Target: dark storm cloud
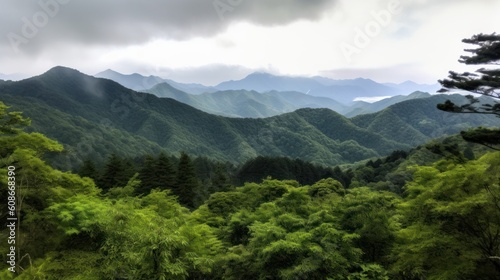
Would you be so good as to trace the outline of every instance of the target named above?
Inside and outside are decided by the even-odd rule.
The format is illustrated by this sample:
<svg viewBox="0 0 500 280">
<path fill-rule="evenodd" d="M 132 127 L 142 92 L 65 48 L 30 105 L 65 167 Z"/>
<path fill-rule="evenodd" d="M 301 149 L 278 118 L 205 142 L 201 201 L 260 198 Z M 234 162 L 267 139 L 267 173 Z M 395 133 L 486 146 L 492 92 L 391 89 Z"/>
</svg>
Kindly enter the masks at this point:
<svg viewBox="0 0 500 280">
<path fill-rule="evenodd" d="M 246 21 L 262 25 L 277 25 L 289 23 L 301 19 L 315 20 L 336 0 L 291 0 L 287 1 L 277 0 L 151 0 L 147 1 L 119 0 L 107 0 L 103 1 L 93 0 L 40 0 L 36 1 L 3 1 L 0 13 L 3 22 L 0 26 L 0 32 L 3 38 L 1 45 L 16 45 L 21 52 L 37 53 L 53 44 L 110 45 L 122 45 L 139 43 L 158 38 L 182 40 L 198 36 L 210 36 L 222 31 L 231 23 L 237 21 Z"/>
</svg>

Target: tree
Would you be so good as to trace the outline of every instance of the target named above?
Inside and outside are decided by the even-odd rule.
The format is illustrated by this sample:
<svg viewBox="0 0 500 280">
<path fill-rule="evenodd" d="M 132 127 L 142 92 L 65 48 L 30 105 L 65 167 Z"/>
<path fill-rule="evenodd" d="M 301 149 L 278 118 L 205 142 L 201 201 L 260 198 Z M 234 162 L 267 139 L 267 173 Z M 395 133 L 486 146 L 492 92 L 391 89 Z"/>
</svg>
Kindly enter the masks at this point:
<svg viewBox="0 0 500 280">
<path fill-rule="evenodd" d="M 150 155 L 146 155 L 143 164 L 143 166 L 139 172 L 139 179 L 141 182 L 140 187 L 136 190 L 137 194 L 145 194 L 147 195 L 151 190 L 155 188 L 154 184 L 154 180 L 156 175 L 154 170 L 155 168 L 156 162 L 154 158 Z"/>
<path fill-rule="evenodd" d="M 450 70 L 449 79 L 439 80 L 440 84 L 444 87 L 440 92 L 446 92 L 452 89 L 456 89 L 463 90 L 478 94 L 495 98 L 500 98 L 500 69 L 491 69 L 481 68 L 475 71 L 480 74 L 467 72 L 460 74 Z M 490 35 L 484 34 L 473 35 L 472 38 L 462 40 L 462 42 L 480 46 L 475 49 L 465 49 L 465 51 L 474 54 L 471 56 L 461 56 L 458 62 L 470 65 L 500 65 L 500 35 L 494 33 Z M 489 105 L 484 105 L 480 108 L 467 106 L 458 107 L 450 106 L 454 103 L 448 102 L 437 107 L 446 111 L 466 113 L 472 113 L 493 114 L 500 117 L 500 104 L 496 103 L 495 106 Z M 477 101 L 477 99 L 471 97 L 470 101 Z"/>
<path fill-rule="evenodd" d="M 174 185 L 175 185 L 176 179 L 174 168 L 172 164 L 166 155 L 162 152 L 158 157 L 154 166 L 154 171 L 156 176 L 155 180 L 154 187 L 162 190 L 167 189 L 173 189 Z"/>
<path fill-rule="evenodd" d="M 480 68 L 474 73 L 466 72 L 461 74 L 451 71 L 449 73 L 449 79 L 439 80 L 439 83 L 444 87 L 438 92 L 447 92 L 453 89 L 462 90 L 488 97 L 495 99 L 500 99 L 500 68 Z M 476 45 L 480 47 L 473 49 L 465 49 L 466 52 L 472 53 L 472 56 L 461 56 L 458 62 L 470 65 L 500 65 L 500 35 L 494 34 L 480 34 L 472 36 L 471 38 L 462 40 L 465 43 Z M 497 101 L 480 104 L 480 99 L 471 95 L 467 95 L 468 103 L 461 105 L 457 105 L 449 100 L 442 104 L 438 104 L 437 108 L 444 111 L 455 113 L 486 114 L 500 117 L 500 103 L 496 102 Z M 479 132 L 473 130 L 466 133 L 464 139 L 471 142 L 482 144 L 486 144 L 493 149 L 495 145 L 500 144 L 500 129 L 488 129 L 487 134 L 484 129 Z"/>
<path fill-rule="evenodd" d="M 99 187 L 106 191 L 114 187 L 121 187 L 126 185 L 128 181 L 134 174 L 132 165 L 128 162 L 124 160 L 116 154 L 112 154 L 108 160 L 105 169 L 100 178 L 98 184 Z"/>
<path fill-rule="evenodd" d="M 27 133 L 22 131 L 22 126 L 30 125 L 29 119 L 23 118 L 20 112 L 8 112 L 8 107 L 0 101 L 0 182 L 6 182 L 0 186 L 0 201 L 8 201 L 7 194 L 13 191 L 8 182 L 15 182 L 15 210 L 10 213 L 2 210 L 0 214 L 2 220 L 6 220 L 6 214 L 16 218 L 16 251 L 17 261 L 15 269 L 17 276 L 30 268 L 31 264 L 35 264 L 37 259 L 47 254 L 51 249 L 60 248 L 62 237 L 57 230 L 57 226 L 45 215 L 44 211 L 51 205 L 65 200 L 77 193 L 92 195 L 97 195 L 98 191 L 92 181 L 67 172 L 63 172 L 54 169 L 40 158 L 47 152 L 59 152 L 63 150 L 63 146 L 39 133 Z M 8 242 L 0 244 L 0 251 L 7 251 Z M 7 229 L 1 229 L 0 235 L 4 236 L 8 235 Z M 6 279 L 4 274 L 0 272 L 0 279 Z M 35 279 L 29 276 L 23 279 Z M 37 278 L 42 278 L 40 273 Z M 16 180 L 8 179 L 8 176 Z M 9 175 L 7 170 L 12 171 Z"/>
<path fill-rule="evenodd" d="M 16 134 L 21 131 L 19 127 L 22 127 L 30 125 L 31 119 L 22 117 L 21 112 L 7 112 L 9 107 L 2 102 L 0 102 L 0 135 L 5 134 Z"/>
<path fill-rule="evenodd" d="M 401 205 L 401 229 L 397 233 L 398 241 L 393 251 L 395 261 L 393 271 L 402 275 L 417 277 L 412 279 L 497 279 L 500 274 L 500 208 L 500 153 L 496 152 L 487 154 L 480 159 L 458 164 L 449 160 L 443 160 L 431 166 L 417 166 L 413 181 L 406 185 L 408 197 Z"/>
<path fill-rule="evenodd" d="M 192 209 L 195 208 L 195 199 L 196 191 L 199 186 L 199 182 L 196 176 L 196 173 L 194 167 L 190 158 L 185 152 L 182 152 L 179 162 L 177 174 L 176 185 L 174 189 L 174 194 L 178 196 L 180 204 L 187 207 Z"/>
<path fill-rule="evenodd" d="M 84 160 L 82 165 L 78 171 L 78 173 L 77 174 L 82 177 L 87 177 L 93 179 L 95 182 L 99 176 L 98 176 L 96 167 L 94 163 L 91 159 L 88 158 Z"/>
</svg>

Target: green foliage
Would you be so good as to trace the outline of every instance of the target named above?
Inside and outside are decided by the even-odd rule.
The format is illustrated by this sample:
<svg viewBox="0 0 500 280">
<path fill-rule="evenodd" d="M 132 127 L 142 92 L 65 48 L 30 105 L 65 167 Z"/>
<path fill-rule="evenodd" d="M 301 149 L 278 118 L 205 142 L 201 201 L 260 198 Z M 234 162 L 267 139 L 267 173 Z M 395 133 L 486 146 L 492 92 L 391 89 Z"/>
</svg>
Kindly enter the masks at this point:
<svg viewBox="0 0 500 280">
<path fill-rule="evenodd" d="M 396 206 L 400 203 L 400 199 L 392 193 L 386 192 L 375 192 L 365 187 L 350 189 L 339 204 L 339 206 L 336 210 L 340 213 L 342 229 L 360 236 L 355 242 L 356 246 L 363 251 L 363 260 L 368 263 L 388 264 L 387 258 L 392 249 L 398 227 L 397 223 L 393 218 L 396 214 Z"/>
<path fill-rule="evenodd" d="M 113 152 L 120 157 L 135 158 L 148 154 L 157 155 L 163 150 L 175 155 L 184 150 L 191 155 L 206 156 L 223 162 L 228 161 L 234 164 L 241 163 L 260 155 L 296 158 L 322 165 L 337 165 L 389 154 L 393 150 L 409 149 L 413 145 L 421 144 L 433 137 L 455 133 L 466 128 L 478 125 L 493 126 L 499 123 L 478 116 L 467 118 L 463 117 L 449 118 L 426 108 L 444 100 L 444 96 L 435 96 L 398 103 L 376 114 L 348 119 L 328 109 L 301 109 L 295 112 L 264 119 L 234 119 L 210 115 L 168 98 L 158 98 L 153 95 L 131 91 L 109 80 L 97 79 L 67 68 L 57 67 L 44 74 L 30 79 L 0 85 L 0 97 L 16 110 L 24 111 L 33 121 L 33 129 L 57 140 L 65 146 L 66 153 L 49 156 L 51 163 L 64 170 L 72 170 L 81 165 L 84 159 L 92 158 L 98 166 L 102 166 Z M 295 178 L 306 184 L 313 184 L 301 178 Z M 460 100 L 464 97 L 454 97 Z"/>
<path fill-rule="evenodd" d="M 499 150 L 498 145 L 500 145 L 500 129 L 491 129 L 481 127 L 473 129 L 466 131 L 462 131 L 461 134 L 464 140 L 474 143 L 480 144 L 495 150 Z"/>
<path fill-rule="evenodd" d="M 99 177 L 99 175 L 96 167 L 93 161 L 92 160 L 87 158 L 87 159 L 84 160 L 82 165 L 79 169 L 77 174 L 82 177 L 87 177 L 93 179 L 95 182 Z"/>
<path fill-rule="evenodd" d="M 462 105 L 447 99 L 445 103 L 437 104 L 437 108 L 446 112 L 489 115 L 500 117 L 500 105 L 497 101 L 500 97 L 500 69 L 482 68 L 473 73 L 467 72 L 461 74 L 451 71 L 448 79 L 441 80 L 439 81 L 444 88 L 439 91 L 446 92 L 452 89 L 458 89 L 482 95 L 483 99 L 470 95 L 467 96 L 467 102 Z M 465 64 L 482 65 L 497 65 L 500 58 L 500 35 L 494 34 L 478 34 L 473 36 L 469 39 L 464 39 L 463 43 L 473 44 L 479 47 L 475 49 L 465 49 L 465 51 L 472 53 L 472 56 L 461 56 L 460 62 Z M 498 129 L 491 130 L 484 128 L 480 128 L 472 131 L 461 132 L 465 140 L 491 147 L 498 150 L 497 146 L 500 144 L 500 139 Z"/>
<path fill-rule="evenodd" d="M 344 186 L 339 182 L 331 178 L 327 178 L 329 179 L 323 179 L 319 181 L 309 188 L 309 195 L 312 197 L 322 197 L 326 196 L 330 194 L 344 194 L 345 190 L 344 191 Z"/>
<path fill-rule="evenodd" d="M 322 179 L 332 177 L 340 181 L 347 181 L 350 179 L 339 169 L 334 169 L 312 164 L 299 159 L 292 160 L 292 159 L 280 157 L 268 157 L 260 156 L 246 162 L 239 168 L 237 176 L 237 181 L 241 183 L 250 182 L 260 182 L 265 178 L 270 177 L 281 180 L 295 180 L 302 184 L 313 184 Z"/>
<path fill-rule="evenodd" d="M 144 167 L 138 173 L 131 162 L 116 155 L 111 157 L 100 178 L 108 187 L 102 194 L 91 179 L 54 169 L 41 160 L 45 153 L 62 151 L 62 146 L 40 134 L 9 129 L 21 123 L 17 121 L 4 126 L 6 133 L 0 134 L 2 157 L 0 163 L 0 181 L 7 182 L 6 166 L 16 165 L 17 214 L 20 222 L 16 232 L 19 261 L 16 274 L 6 271 L 6 262 L 1 266 L 0 279 L 156 279 L 385 279 L 458 279 L 498 279 L 500 271 L 500 153 L 488 153 L 476 160 L 484 151 L 455 137 L 432 142 L 407 153 L 399 150 L 384 158 L 369 160 L 352 168 L 353 172 L 336 168 L 331 172 L 347 182 L 354 176 L 351 184 L 345 185 L 335 178 L 325 178 L 306 186 L 292 180 L 265 179 L 259 183 L 246 183 L 242 187 L 228 188 L 223 165 L 217 171 L 207 159 L 198 160 L 196 166 L 187 154 L 182 153 L 178 162 L 177 179 L 172 189 L 160 186 L 159 182 L 172 177 L 165 156 L 145 158 Z M 390 184 L 406 186 L 396 192 L 381 191 L 392 189 Z M 1 199 L 6 200 L 7 189 L 2 185 Z M 164 171 L 159 174 L 146 173 L 149 168 Z M 226 190 L 210 194 L 208 188 Z M 5 242 L 0 245 L 1 251 L 8 251 Z M 8 228 L 0 231 L 2 236 L 8 235 Z M 201 197 L 209 197 L 205 202 L 196 201 Z M 145 185 L 141 180 L 155 179 Z M 297 170 L 298 174 L 305 174 L 308 170 Z M 84 170 L 92 170 L 90 162 Z M 202 177 L 207 184 L 200 184 Z M 469 156 L 464 156 L 467 147 Z"/>
<path fill-rule="evenodd" d="M 112 154 L 108 160 L 106 164 L 105 168 L 97 183 L 99 187 L 106 191 L 112 188 L 117 187 L 124 186 L 132 176 L 134 173 L 133 168 L 129 162 L 121 158 L 115 154 Z"/>
<path fill-rule="evenodd" d="M 348 280 L 389 280 L 388 274 L 387 273 L 384 268 L 379 265 L 375 264 L 370 264 L 366 265 L 361 265 L 362 272 L 353 273 L 348 276 Z"/>
<path fill-rule="evenodd" d="M 444 88 L 440 91 L 445 92 L 451 89 L 459 89 L 468 91 L 495 98 L 500 98 L 499 88 L 500 90 L 500 73 L 499 69 L 488 69 L 482 68 L 475 71 L 479 74 L 466 72 L 461 74 L 451 71 L 448 79 L 439 81 Z M 460 62 L 465 64 L 482 65 L 497 65 L 500 58 L 500 35 L 494 34 L 478 34 L 473 36 L 469 39 L 464 39 L 462 42 L 479 46 L 477 49 L 466 49 L 465 51 L 472 53 L 474 56 L 461 56 Z M 454 107 L 452 102 L 447 102 L 446 105 L 440 104 L 441 109 L 452 112 L 475 113 L 500 115 L 499 106 L 488 106 L 480 108 L 476 108 L 472 105 L 479 101 L 470 95 L 471 103 L 463 107 Z M 452 110 L 457 108 L 458 111 Z"/>
<path fill-rule="evenodd" d="M 179 197 L 179 202 L 183 205 L 189 208 L 195 208 L 196 204 L 195 198 L 196 192 L 200 188 L 200 184 L 196 176 L 195 170 L 191 160 L 187 154 L 183 152 L 181 155 L 178 166 L 176 182 L 174 190 L 174 194 Z"/>
<path fill-rule="evenodd" d="M 16 134 L 20 132 L 19 125 L 21 127 L 30 125 L 31 119 L 22 117 L 21 112 L 8 112 L 8 108 L 4 103 L 0 101 L 0 134 Z"/>
<path fill-rule="evenodd" d="M 415 180 L 407 185 L 408 199 L 402 205 L 403 221 L 403 229 L 398 233 L 399 243 L 394 252 L 395 264 L 393 269 L 401 273 L 431 279 L 454 279 L 479 275 L 492 270 L 498 276 L 500 272 L 500 264 L 496 258 L 500 253 L 500 243 L 498 238 L 500 230 L 500 206 L 499 201 L 500 192 L 499 179 L 500 153 L 491 153 L 476 161 L 472 161 L 462 164 L 458 164 L 448 161 L 440 161 L 433 166 L 423 167 L 418 167 L 414 176 Z"/>
</svg>

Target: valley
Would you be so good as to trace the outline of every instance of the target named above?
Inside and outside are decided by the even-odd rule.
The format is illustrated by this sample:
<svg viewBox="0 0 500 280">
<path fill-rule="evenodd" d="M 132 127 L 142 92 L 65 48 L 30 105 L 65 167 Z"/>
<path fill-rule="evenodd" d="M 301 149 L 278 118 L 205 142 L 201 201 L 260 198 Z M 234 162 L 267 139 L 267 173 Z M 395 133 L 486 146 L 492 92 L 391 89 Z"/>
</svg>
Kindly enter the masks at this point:
<svg viewBox="0 0 500 280">
<path fill-rule="evenodd" d="M 267 118 L 227 118 L 206 113 L 169 98 L 159 98 L 154 95 L 132 91 L 112 81 L 94 78 L 69 68 L 55 67 L 42 75 L 21 81 L 0 83 L 0 99 L 14 109 L 22 111 L 33 120 L 32 129 L 58 140 L 67 148 L 64 158 L 56 161 L 59 167 L 65 169 L 76 168 L 87 156 L 101 162 L 111 153 L 132 157 L 147 153 L 155 153 L 162 150 L 170 154 L 178 154 L 182 151 L 198 156 L 206 156 L 217 160 L 240 163 L 257 156 L 284 156 L 301 159 L 323 165 L 335 165 L 349 163 L 372 157 L 383 156 L 395 150 L 405 150 L 437 137 L 455 134 L 464 129 L 480 125 L 497 126 L 499 122 L 486 116 L 450 116 L 436 109 L 435 105 L 451 98 L 454 102 L 464 102 L 464 98 L 458 95 L 454 96 L 435 95 L 397 103 L 379 112 L 350 118 L 345 117 L 329 109 L 313 109 L 307 108 Z M 48 110 L 52 114 L 44 114 Z"/>
</svg>

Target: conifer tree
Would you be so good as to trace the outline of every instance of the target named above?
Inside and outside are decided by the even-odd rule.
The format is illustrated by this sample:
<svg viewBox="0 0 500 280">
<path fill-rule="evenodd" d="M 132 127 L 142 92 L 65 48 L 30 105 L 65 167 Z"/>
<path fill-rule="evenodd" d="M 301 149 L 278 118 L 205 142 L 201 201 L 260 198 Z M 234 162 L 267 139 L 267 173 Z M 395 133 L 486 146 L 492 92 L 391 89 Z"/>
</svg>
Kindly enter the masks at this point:
<svg viewBox="0 0 500 280">
<path fill-rule="evenodd" d="M 213 173 L 211 177 L 211 181 L 212 191 L 214 192 L 225 191 L 229 191 L 231 188 L 230 181 L 229 177 L 226 172 L 223 164 L 217 164 Z"/>
<path fill-rule="evenodd" d="M 176 181 L 175 171 L 173 166 L 168 157 L 162 152 L 158 157 L 155 163 L 154 167 L 155 179 L 153 184 L 155 188 L 158 188 L 162 190 L 167 189 L 173 189 L 175 185 Z"/>
<path fill-rule="evenodd" d="M 196 176 L 196 173 L 192 162 L 189 156 L 183 151 L 180 158 L 177 172 L 176 183 L 174 190 L 175 195 L 177 195 L 180 203 L 181 204 L 192 209 L 195 207 L 195 197 L 196 191 L 199 186 L 199 182 Z"/>
<path fill-rule="evenodd" d="M 76 173 L 82 177 L 87 177 L 92 179 L 95 181 L 99 178 L 98 174 L 97 169 L 94 163 L 91 159 L 88 158 L 84 160 L 82 165 L 78 171 L 78 173 Z"/>
<path fill-rule="evenodd" d="M 476 73 L 465 72 L 460 74 L 456 72 L 450 71 L 449 78 L 439 81 L 443 87 L 439 92 L 446 92 L 456 89 L 466 91 L 495 99 L 494 103 L 489 102 L 484 104 L 480 104 L 480 99 L 471 95 L 466 96 L 469 102 L 459 106 L 448 100 L 442 104 L 438 104 L 437 108 L 441 110 L 454 113 L 487 114 L 500 117 L 500 104 L 496 100 L 500 99 L 500 69 L 495 67 L 491 68 L 481 68 L 475 71 Z M 472 53 L 472 56 L 461 56 L 458 62 L 470 65 L 494 65 L 496 66 L 500 64 L 500 35 L 495 33 L 491 34 L 480 34 L 472 36 L 471 38 L 462 40 L 465 43 L 476 45 L 480 47 L 473 49 L 465 49 L 466 52 Z M 462 132 L 463 138 L 468 141 L 484 145 L 498 150 L 495 146 L 500 145 L 500 129 L 479 129 Z"/>
<path fill-rule="evenodd" d="M 139 177 L 138 177 L 141 182 L 140 186 L 136 189 L 136 193 L 139 194 L 143 194 L 147 195 L 151 190 L 155 188 L 154 183 L 156 174 L 154 169 L 155 169 L 156 162 L 154 158 L 150 155 L 146 155 L 144 159 L 144 162 L 142 167 L 139 172 Z"/>
<path fill-rule="evenodd" d="M 112 154 L 108 160 L 105 167 L 104 171 L 99 180 L 98 186 L 105 191 L 109 190 L 110 188 L 117 187 L 125 186 L 127 184 L 128 180 L 131 176 L 129 176 L 131 171 L 131 167 L 129 162 L 127 163 L 120 157 L 116 154 Z"/>
</svg>

